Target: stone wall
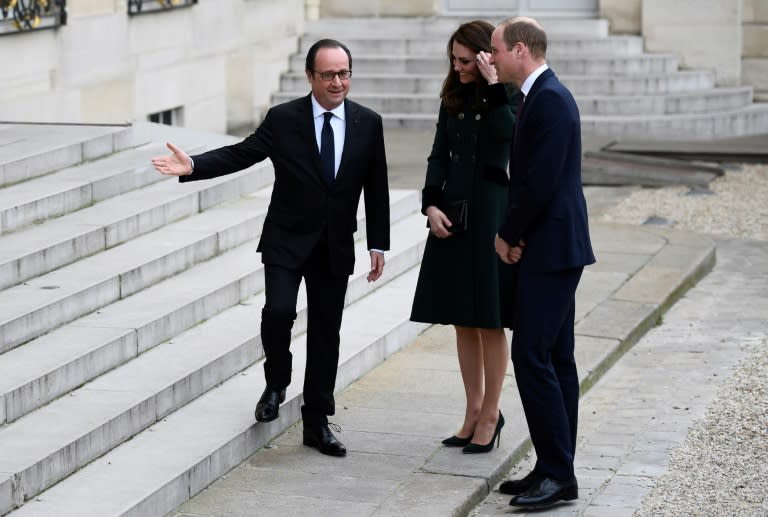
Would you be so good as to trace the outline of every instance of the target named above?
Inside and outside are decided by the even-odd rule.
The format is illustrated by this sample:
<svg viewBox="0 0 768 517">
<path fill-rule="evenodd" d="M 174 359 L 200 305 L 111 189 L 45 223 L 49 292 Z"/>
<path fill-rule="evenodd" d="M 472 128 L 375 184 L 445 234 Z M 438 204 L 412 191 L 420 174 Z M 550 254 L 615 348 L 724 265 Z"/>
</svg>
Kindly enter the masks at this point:
<svg viewBox="0 0 768 517">
<path fill-rule="evenodd" d="M 320 0 L 320 17 L 340 16 L 344 17 L 381 16 L 434 16 L 438 11 L 440 0 Z"/>
<path fill-rule="evenodd" d="M 764 0 L 717 0 L 669 2 L 665 0 L 600 0 L 600 16 L 608 20 L 612 34 L 643 34 L 648 51 L 673 52 L 681 57 L 681 65 L 685 68 L 707 68 L 716 69 L 719 84 L 741 84 L 755 87 L 755 100 L 768 101 L 768 3 Z"/>
<path fill-rule="evenodd" d="M 764 0 L 743 0 L 743 47 L 742 70 L 743 84 L 754 86 L 756 99 L 768 103 L 768 3 Z"/>
<path fill-rule="evenodd" d="M 35 31 L 4 36 L 0 48 L 0 85 L 0 120 L 99 123 L 120 123 L 146 119 L 148 114 L 169 110 L 177 110 L 185 127 L 221 132 L 258 121 L 269 104 L 271 92 L 278 89 L 280 73 L 288 68 L 288 57 L 297 47 L 297 39 L 304 27 L 304 0 L 231 0 L 201 1 L 192 7 L 132 16 L 127 15 L 127 0 L 79 0 L 68 3 L 68 24 L 55 30 Z"/>
<path fill-rule="evenodd" d="M 742 0 L 642 0 L 642 34 L 645 40 L 645 49 L 650 52 L 669 52 L 678 55 L 682 68 L 709 69 L 715 70 L 717 85 L 734 85 L 741 84 L 742 31 Z"/>
<path fill-rule="evenodd" d="M 599 7 L 601 17 L 609 20 L 609 29 L 612 34 L 625 34 L 638 35 L 641 33 L 642 25 L 641 20 L 642 0 L 600 0 Z"/>
</svg>

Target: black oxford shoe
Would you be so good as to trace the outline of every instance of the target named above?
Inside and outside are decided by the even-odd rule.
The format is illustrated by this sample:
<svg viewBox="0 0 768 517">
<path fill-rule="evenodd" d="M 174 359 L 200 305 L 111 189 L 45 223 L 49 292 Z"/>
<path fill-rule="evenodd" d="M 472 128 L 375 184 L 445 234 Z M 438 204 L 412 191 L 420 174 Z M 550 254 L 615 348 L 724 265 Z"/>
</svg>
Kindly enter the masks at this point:
<svg viewBox="0 0 768 517">
<path fill-rule="evenodd" d="M 544 477 L 543 475 L 535 472 L 536 471 L 531 471 L 524 477 L 520 479 L 508 480 L 501 483 L 499 487 L 499 492 L 509 495 L 517 495 L 522 494 L 529 490 L 538 484 Z"/>
<path fill-rule="evenodd" d="M 303 431 L 303 444 L 312 447 L 317 448 L 321 453 L 332 456 L 345 456 L 347 451 L 344 445 L 338 441 L 329 428 L 329 424 L 324 424 L 319 426 L 305 427 Z"/>
<path fill-rule="evenodd" d="M 258 422 L 269 422 L 275 420 L 279 414 L 279 404 L 285 401 L 286 393 L 285 388 L 279 391 L 266 387 L 258 402 L 255 411 L 255 417 Z"/>
<path fill-rule="evenodd" d="M 531 508 L 540 508 L 550 506 L 561 501 L 570 501 L 578 498 L 578 485 L 575 477 L 564 481 L 559 481 L 552 478 L 545 477 L 536 485 L 523 494 L 513 497 L 509 504 L 516 507 Z"/>
</svg>

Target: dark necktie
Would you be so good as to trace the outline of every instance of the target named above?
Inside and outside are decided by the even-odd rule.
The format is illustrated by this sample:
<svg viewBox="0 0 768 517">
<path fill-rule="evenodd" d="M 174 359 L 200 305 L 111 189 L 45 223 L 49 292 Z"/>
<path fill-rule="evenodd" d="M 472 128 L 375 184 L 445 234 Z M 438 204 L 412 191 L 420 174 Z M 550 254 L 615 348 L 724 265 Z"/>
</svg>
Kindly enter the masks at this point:
<svg viewBox="0 0 768 517">
<path fill-rule="evenodd" d="M 521 93 L 517 111 L 516 113 L 515 122 L 514 129 L 515 127 L 515 133 L 517 133 L 517 129 L 519 124 L 519 121 L 523 112 L 525 97 L 526 96 Z"/>
<path fill-rule="evenodd" d="M 330 185 L 334 183 L 335 177 L 335 166 L 334 135 L 330 124 L 330 120 L 333 115 L 331 112 L 324 112 L 324 121 L 321 133 L 321 146 L 320 155 L 321 167 L 324 180 Z"/>
</svg>

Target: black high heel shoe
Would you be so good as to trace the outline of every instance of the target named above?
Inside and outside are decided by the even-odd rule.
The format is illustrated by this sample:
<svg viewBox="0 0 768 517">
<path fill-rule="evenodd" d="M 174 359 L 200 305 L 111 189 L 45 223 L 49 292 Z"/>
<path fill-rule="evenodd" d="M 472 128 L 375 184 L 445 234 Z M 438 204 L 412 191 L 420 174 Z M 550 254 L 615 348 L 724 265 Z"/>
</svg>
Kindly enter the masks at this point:
<svg viewBox="0 0 768 517">
<path fill-rule="evenodd" d="M 494 433 L 489 443 L 483 445 L 470 442 L 462 449 L 463 453 L 469 454 L 480 453 L 485 453 L 492 450 L 494 442 L 496 442 L 496 447 L 499 447 L 500 441 L 500 432 L 505 423 L 501 411 L 499 411 L 499 416 Z"/>
<path fill-rule="evenodd" d="M 450 437 L 445 439 L 441 443 L 446 446 L 451 447 L 462 447 L 466 446 L 470 443 L 473 436 L 473 434 L 466 438 L 461 438 L 454 435 Z"/>
</svg>

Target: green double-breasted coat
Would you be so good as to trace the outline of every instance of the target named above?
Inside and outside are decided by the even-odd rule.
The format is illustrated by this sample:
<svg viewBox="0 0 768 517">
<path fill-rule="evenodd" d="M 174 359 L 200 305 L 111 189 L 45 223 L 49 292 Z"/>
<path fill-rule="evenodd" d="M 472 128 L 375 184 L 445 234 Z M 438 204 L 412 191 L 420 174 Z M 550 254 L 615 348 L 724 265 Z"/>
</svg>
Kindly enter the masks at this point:
<svg viewBox="0 0 768 517">
<path fill-rule="evenodd" d="M 504 85 L 497 84 L 488 88 L 487 109 L 474 110 L 468 100 L 458 114 L 451 114 L 441 105 L 433 146 L 430 154 L 422 198 L 422 212 L 429 206 L 457 200 L 468 200 L 468 230 L 441 240 L 430 233 L 426 245 L 412 307 L 411 319 L 415 321 L 483 328 L 512 328 L 514 267 L 502 263 L 495 252 L 494 239 L 506 207 L 508 178 L 507 169 L 511 150 L 516 110 L 511 99 L 512 95 Z"/>
</svg>

